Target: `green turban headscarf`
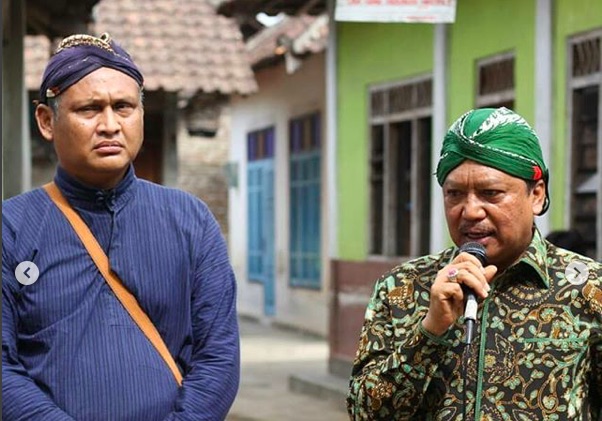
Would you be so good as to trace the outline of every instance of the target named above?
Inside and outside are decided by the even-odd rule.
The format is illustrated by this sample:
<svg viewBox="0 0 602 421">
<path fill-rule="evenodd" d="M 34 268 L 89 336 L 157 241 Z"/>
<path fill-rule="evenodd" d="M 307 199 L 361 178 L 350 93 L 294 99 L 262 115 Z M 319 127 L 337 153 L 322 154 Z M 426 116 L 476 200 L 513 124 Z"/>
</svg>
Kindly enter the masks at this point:
<svg viewBox="0 0 602 421">
<path fill-rule="evenodd" d="M 499 170 L 516 177 L 526 180 L 535 180 L 543 179 L 545 183 L 546 197 L 541 214 L 545 213 L 549 206 L 548 182 L 549 174 L 543 158 L 538 136 L 523 118 L 509 109 L 503 107 L 498 109 L 486 108 L 471 110 L 459 118 L 450 128 L 445 136 L 436 173 L 438 182 L 442 186 L 448 174 L 465 160 L 471 160 Z"/>
</svg>

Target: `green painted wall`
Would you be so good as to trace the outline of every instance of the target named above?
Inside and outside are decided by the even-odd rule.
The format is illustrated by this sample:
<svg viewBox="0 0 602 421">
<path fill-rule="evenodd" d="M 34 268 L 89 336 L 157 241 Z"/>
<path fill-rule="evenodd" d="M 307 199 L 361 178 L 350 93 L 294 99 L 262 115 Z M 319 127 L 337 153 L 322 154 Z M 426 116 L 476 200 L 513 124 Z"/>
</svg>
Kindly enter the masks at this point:
<svg viewBox="0 0 602 421">
<path fill-rule="evenodd" d="M 449 32 L 448 119 L 450 124 L 463 113 L 475 107 L 477 64 L 478 60 L 506 52 L 515 52 L 515 110 L 532 124 L 534 120 L 534 91 L 535 17 L 536 9 L 535 0 L 506 0 L 502 1 L 462 0 L 457 2 L 456 21 L 451 27 Z"/>
<path fill-rule="evenodd" d="M 554 83 L 553 92 L 554 102 L 553 106 L 554 120 L 554 136 L 552 148 L 551 165 L 553 171 L 551 175 L 551 224 L 553 229 L 565 228 L 565 199 L 568 194 L 566 190 L 566 180 L 569 175 L 567 158 L 570 145 L 567 135 L 569 116 L 568 116 L 566 91 L 568 82 L 567 67 L 568 54 L 567 43 L 570 37 L 593 29 L 602 29 L 602 0 L 556 0 L 555 4 L 553 28 L 554 32 L 554 44 L 553 48 L 554 60 Z"/>
<path fill-rule="evenodd" d="M 337 27 L 338 45 L 337 69 L 338 87 L 338 126 L 337 163 L 339 220 L 338 239 L 339 258 L 349 260 L 362 260 L 366 258 L 368 247 L 369 194 L 368 187 L 368 90 L 370 86 L 389 81 L 399 81 L 409 77 L 430 73 L 433 66 L 433 26 L 425 24 L 371 23 L 338 23 Z"/>
</svg>

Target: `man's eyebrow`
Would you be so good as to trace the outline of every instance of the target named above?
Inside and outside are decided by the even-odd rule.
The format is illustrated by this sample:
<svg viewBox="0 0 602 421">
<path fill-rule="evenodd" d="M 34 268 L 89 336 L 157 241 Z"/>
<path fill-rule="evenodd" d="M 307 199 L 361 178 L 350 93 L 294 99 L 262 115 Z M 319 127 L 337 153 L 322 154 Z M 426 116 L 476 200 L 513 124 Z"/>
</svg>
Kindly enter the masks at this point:
<svg viewBox="0 0 602 421">
<path fill-rule="evenodd" d="M 138 102 L 138 96 L 133 95 L 124 94 L 126 95 L 114 96 L 109 102 L 105 98 L 97 97 L 90 97 L 83 99 L 77 100 L 72 101 L 76 106 L 81 105 L 93 104 L 112 103 L 110 104 L 123 102 L 134 103 Z"/>
<path fill-rule="evenodd" d="M 458 181 L 450 180 L 449 179 L 445 181 L 443 185 L 444 188 L 465 188 L 466 184 L 466 183 Z"/>
</svg>

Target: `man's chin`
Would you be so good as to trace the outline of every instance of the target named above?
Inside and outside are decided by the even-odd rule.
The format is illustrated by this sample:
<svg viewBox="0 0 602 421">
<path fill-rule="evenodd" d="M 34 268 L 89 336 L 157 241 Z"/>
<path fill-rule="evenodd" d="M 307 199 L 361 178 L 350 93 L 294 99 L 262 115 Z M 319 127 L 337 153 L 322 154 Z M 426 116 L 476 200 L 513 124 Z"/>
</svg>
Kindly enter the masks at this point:
<svg viewBox="0 0 602 421">
<path fill-rule="evenodd" d="M 93 171 L 96 171 L 104 173 L 119 173 L 126 170 L 129 166 L 131 162 L 129 158 L 121 154 L 117 155 L 110 155 L 98 158 L 92 163 Z"/>
</svg>

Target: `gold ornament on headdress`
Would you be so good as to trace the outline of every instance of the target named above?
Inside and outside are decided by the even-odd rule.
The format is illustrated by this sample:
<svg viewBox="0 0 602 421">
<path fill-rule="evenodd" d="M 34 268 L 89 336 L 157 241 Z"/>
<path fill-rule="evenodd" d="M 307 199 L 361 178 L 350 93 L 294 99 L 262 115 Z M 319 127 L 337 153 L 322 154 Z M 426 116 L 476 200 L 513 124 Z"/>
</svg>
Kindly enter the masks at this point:
<svg viewBox="0 0 602 421">
<path fill-rule="evenodd" d="M 56 54 L 63 50 L 74 47 L 81 46 L 94 46 L 115 54 L 115 52 L 110 43 L 111 39 L 110 34 L 106 32 L 97 37 L 86 34 L 78 34 L 72 35 L 63 39 L 58 46 L 54 54 Z M 54 98 L 60 93 L 58 87 L 47 88 L 46 95 L 47 98 Z"/>
<path fill-rule="evenodd" d="M 94 46 L 103 49 L 112 53 L 116 53 L 113 49 L 110 44 L 111 38 L 109 34 L 105 32 L 100 37 L 96 37 L 91 35 L 84 34 L 80 34 L 72 35 L 62 40 L 56 50 L 55 54 L 65 49 L 80 46 Z"/>
</svg>

